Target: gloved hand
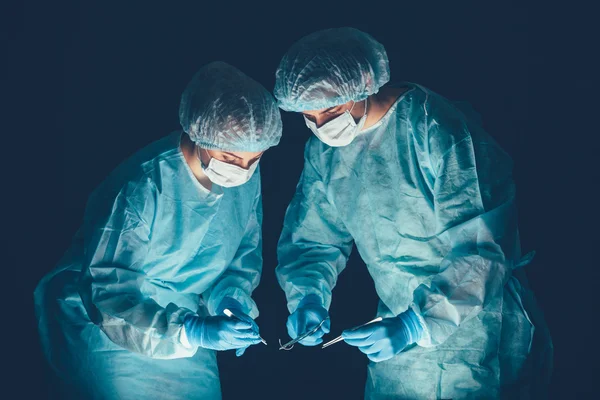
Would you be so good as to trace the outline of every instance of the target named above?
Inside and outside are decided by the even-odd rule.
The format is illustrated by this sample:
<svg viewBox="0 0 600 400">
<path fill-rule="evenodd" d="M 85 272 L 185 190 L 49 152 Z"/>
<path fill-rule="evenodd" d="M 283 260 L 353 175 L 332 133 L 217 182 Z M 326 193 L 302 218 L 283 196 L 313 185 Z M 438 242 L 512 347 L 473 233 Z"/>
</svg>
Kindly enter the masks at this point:
<svg viewBox="0 0 600 400">
<path fill-rule="evenodd" d="M 190 344 L 208 349 L 220 351 L 232 349 L 237 349 L 236 355 L 241 356 L 247 347 L 261 342 L 259 337 L 258 328 L 252 319 L 239 309 L 229 309 L 243 319 L 241 320 L 221 314 L 204 318 L 192 315 L 188 315 L 184 322 L 186 333 Z"/>
<path fill-rule="evenodd" d="M 309 295 L 302 299 L 294 313 L 289 316 L 286 325 L 289 336 L 293 339 L 313 329 L 328 317 L 328 312 L 323 306 L 318 296 L 314 295 Z M 319 329 L 313 334 L 298 342 L 299 343 L 306 346 L 314 346 L 323 342 L 322 336 L 330 332 L 330 322 L 328 318 Z"/>
<path fill-rule="evenodd" d="M 236 317 L 252 325 L 252 330 L 258 335 L 260 340 L 259 328 L 255 321 L 243 311 L 242 305 L 236 300 L 230 297 L 224 297 L 216 311 L 218 316 L 219 315 L 223 314 L 223 310 L 228 309 L 233 313 Z M 236 350 L 236 356 L 241 357 L 249 346 L 250 345 L 240 348 Z"/>
<path fill-rule="evenodd" d="M 379 322 L 367 325 L 363 327 L 352 330 L 347 330 L 342 332 L 342 336 L 345 342 L 352 346 L 358 347 L 360 351 L 366 354 L 371 361 L 376 362 L 388 360 L 404 350 L 407 346 L 416 342 L 420 339 L 423 332 L 423 329 L 414 311 L 410 309 L 396 317 L 390 318 L 386 318 Z"/>
</svg>

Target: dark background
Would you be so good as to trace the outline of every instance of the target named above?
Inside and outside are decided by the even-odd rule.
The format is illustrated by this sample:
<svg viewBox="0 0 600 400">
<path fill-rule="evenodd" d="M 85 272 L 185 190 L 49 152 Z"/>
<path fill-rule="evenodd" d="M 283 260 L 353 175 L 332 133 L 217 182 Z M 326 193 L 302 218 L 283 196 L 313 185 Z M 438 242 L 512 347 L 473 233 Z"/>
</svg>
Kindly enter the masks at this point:
<svg viewBox="0 0 600 400">
<path fill-rule="evenodd" d="M 484 5 L 474 1 L 451 5 L 446 2 L 336 2 L 327 6 L 304 3 L 242 6 L 227 3 L 221 8 L 193 3 L 156 2 L 83 3 L 51 2 L 41 4 L 24 1 L 4 16 L 2 40 L 7 47 L 2 84 L 6 98 L 6 120 L 15 123 L 3 131 L 5 172 L 4 198 L 10 202 L 5 219 L 18 222 L 7 231 L 14 242 L 5 252 L 7 285 L 14 293 L 7 309 L 17 317 L 6 316 L 3 325 L 10 352 L 5 359 L 19 398 L 45 398 L 47 379 L 39 348 L 31 296 L 37 281 L 55 265 L 81 222 L 87 197 L 117 164 L 143 146 L 177 129 L 179 96 L 192 76 L 206 62 L 221 60 L 234 65 L 271 90 L 278 61 L 290 45 L 305 34 L 328 27 L 352 26 L 370 33 L 387 48 L 393 79 L 417 82 L 455 100 L 468 100 L 484 118 L 485 127 L 513 157 L 519 194 L 520 224 L 524 251 L 537 250 L 538 255 L 526 272 L 545 314 L 555 344 L 555 366 L 551 398 L 589 398 L 596 392 L 593 378 L 598 376 L 596 348 L 598 261 L 591 253 L 599 235 L 594 232 L 597 202 L 590 189 L 598 185 L 595 139 L 599 129 L 588 97 L 593 92 L 586 73 L 593 71 L 592 19 L 570 2 L 568 7 L 534 7 L 525 2 Z M 277 339 L 287 340 L 285 297 L 275 281 L 276 247 L 284 215 L 301 171 L 303 146 L 310 133 L 298 115 L 283 113 L 284 133 L 280 146 L 267 152 L 261 162 L 264 199 L 264 267 L 262 281 L 254 296 L 262 313 L 258 320 L 262 335 L 271 345 L 251 347 L 239 360 L 230 352 L 218 354 L 224 398 L 328 398 L 361 399 L 366 378 L 366 357 L 343 343 L 324 350 L 299 346 L 288 352 L 277 351 Z M 355 251 L 339 280 L 331 309 L 332 334 L 372 318 L 377 301 L 369 274 Z"/>
</svg>

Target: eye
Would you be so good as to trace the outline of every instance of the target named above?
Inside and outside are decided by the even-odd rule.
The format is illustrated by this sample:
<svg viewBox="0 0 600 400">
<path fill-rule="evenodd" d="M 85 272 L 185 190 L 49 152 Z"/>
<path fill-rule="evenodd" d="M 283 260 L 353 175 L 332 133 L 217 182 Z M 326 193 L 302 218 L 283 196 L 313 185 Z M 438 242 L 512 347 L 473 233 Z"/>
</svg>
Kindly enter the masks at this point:
<svg viewBox="0 0 600 400">
<path fill-rule="evenodd" d="M 227 155 L 222 155 L 222 161 L 230 162 L 235 160 L 235 158 L 231 156 Z"/>
<path fill-rule="evenodd" d="M 327 111 L 326 112 L 326 113 L 331 115 L 333 114 L 337 114 L 339 110 L 339 107 L 336 107 Z"/>
</svg>

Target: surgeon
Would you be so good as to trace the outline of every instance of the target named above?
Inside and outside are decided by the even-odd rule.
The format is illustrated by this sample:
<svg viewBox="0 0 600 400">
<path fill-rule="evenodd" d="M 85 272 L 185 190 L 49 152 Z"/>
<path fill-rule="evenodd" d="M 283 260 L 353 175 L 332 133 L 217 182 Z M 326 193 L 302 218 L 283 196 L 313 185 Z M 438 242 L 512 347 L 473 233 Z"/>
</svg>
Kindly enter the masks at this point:
<svg viewBox="0 0 600 400">
<path fill-rule="evenodd" d="M 262 208 L 259 163 L 262 153 L 279 143 L 282 127 L 279 110 L 272 95 L 260 85 L 229 64 L 214 62 L 203 67 L 193 78 L 182 95 L 179 116 L 183 129 L 143 148 L 120 166 L 93 192 L 87 204 L 83 224 L 72 245 L 55 270 L 42 279 L 35 291 L 35 303 L 43 351 L 59 383 L 59 398 L 96 399 L 221 399 L 216 352 L 233 349 L 240 355 L 250 346 L 260 343 L 259 330 L 254 320 L 259 314 L 251 295 L 259 282 L 262 266 L 261 239 Z M 228 309 L 239 318 L 226 316 L 224 309 Z"/>
<path fill-rule="evenodd" d="M 390 83 L 389 63 L 384 47 L 368 34 L 349 27 L 316 32 L 299 40 L 286 52 L 276 72 L 275 96 L 282 110 L 301 113 L 308 128 L 315 134 L 306 144 L 304 169 L 286 216 L 278 248 L 277 278 L 286 295 L 290 314 L 286 325 L 292 339 L 325 321 L 319 330 L 299 343 L 309 346 L 318 345 L 330 329 L 329 310 L 333 289 L 355 244 L 372 277 L 380 300 L 378 311 L 383 321 L 343 332 L 345 342 L 365 353 L 369 360 L 365 399 L 444 399 L 512 397 L 526 390 L 527 362 L 534 328 L 520 300 L 524 289 L 511 273 L 522 264 L 517 225 L 511 159 L 482 129 L 474 112 L 467 107 L 460 108 L 427 88 L 411 83 Z"/>
</svg>

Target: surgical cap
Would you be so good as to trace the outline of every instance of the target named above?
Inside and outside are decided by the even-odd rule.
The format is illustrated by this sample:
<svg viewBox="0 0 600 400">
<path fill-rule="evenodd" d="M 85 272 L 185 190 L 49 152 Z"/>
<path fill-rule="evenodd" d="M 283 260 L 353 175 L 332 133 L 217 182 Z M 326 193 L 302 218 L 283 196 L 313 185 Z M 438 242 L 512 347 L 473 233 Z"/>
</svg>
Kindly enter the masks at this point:
<svg viewBox="0 0 600 400">
<path fill-rule="evenodd" d="M 276 73 L 276 81 L 274 93 L 279 105 L 283 110 L 296 112 L 321 109 L 343 104 L 351 100 L 360 101 L 377 92 L 390 78 L 388 57 L 383 46 L 369 35 L 354 28 L 336 28 L 316 32 L 301 39 L 290 48 L 281 61 Z"/>
<path fill-rule="evenodd" d="M 259 152 L 278 145 L 282 131 L 282 125 L 280 112 L 272 95 L 261 85 L 234 67 L 222 62 L 212 62 L 199 70 L 190 82 L 182 95 L 179 112 L 181 126 L 195 144 L 203 148 L 224 151 Z"/>
</svg>

